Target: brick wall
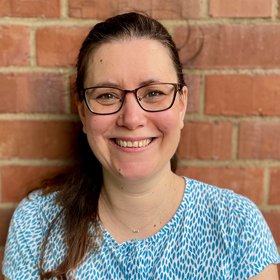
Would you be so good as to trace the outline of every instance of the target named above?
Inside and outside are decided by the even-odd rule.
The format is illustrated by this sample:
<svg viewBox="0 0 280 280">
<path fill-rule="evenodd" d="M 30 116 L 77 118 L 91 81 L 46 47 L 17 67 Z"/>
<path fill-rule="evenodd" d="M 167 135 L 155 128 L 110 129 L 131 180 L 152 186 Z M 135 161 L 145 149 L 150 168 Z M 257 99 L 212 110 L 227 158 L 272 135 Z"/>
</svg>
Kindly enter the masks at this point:
<svg viewBox="0 0 280 280">
<path fill-rule="evenodd" d="M 275 0 L 156 0 L 152 1 L 104 0 L 95 1 L 77 0 L 31 0 L 27 1 L 15 0 L 0 0 L 0 217 L 0 262 L 2 258 L 9 220 L 15 207 L 28 191 L 38 184 L 41 178 L 61 168 L 69 162 L 71 142 L 76 129 L 77 117 L 70 98 L 71 84 L 73 80 L 75 59 L 79 45 L 91 25 L 102 19 L 117 13 L 129 10 L 143 10 L 164 23 L 173 35 L 180 49 L 180 53 L 190 90 L 188 114 L 179 149 L 180 165 L 178 173 L 230 188 L 251 198 L 262 210 L 270 226 L 277 243 L 280 247 L 280 83 L 280 4 Z M 200 53 L 195 55 L 203 41 L 203 47 Z"/>
</svg>

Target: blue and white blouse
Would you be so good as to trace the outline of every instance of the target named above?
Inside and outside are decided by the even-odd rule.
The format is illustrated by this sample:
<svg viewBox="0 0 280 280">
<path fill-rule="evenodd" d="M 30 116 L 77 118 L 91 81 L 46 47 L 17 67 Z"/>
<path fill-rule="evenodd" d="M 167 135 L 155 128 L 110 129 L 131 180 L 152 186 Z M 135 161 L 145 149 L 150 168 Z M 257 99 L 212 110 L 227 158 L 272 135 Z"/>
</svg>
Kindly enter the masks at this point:
<svg viewBox="0 0 280 280">
<path fill-rule="evenodd" d="M 186 178 L 186 186 L 183 199 L 176 213 L 168 223 L 157 234 L 142 240 L 132 240 L 119 244 L 114 239 L 108 231 L 104 230 L 102 244 L 99 251 L 89 252 L 85 259 L 75 270 L 68 273 L 68 279 L 89 279 L 146 280 L 185 279 L 245 280 L 261 272 L 267 265 L 280 262 L 280 257 L 270 231 L 261 213 L 251 201 L 229 190 L 219 188 L 194 180 Z M 3 274 L 11 280 L 24 279 L 39 279 L 39 261 L 42 243 L 52 222 L 61 210 L 60 206 L 55 204 L 55 193 L 43 197 L 40 192 L 36 191 L 20 203 L 13 216 L 10 227 L 6 246 L 3 267 Z M 50 234 L 44 258 L 44 270 L 55 269 L 61 262 L 65 255 L 64 233 L 62 226 L 62 218 L 56 222 Z"/>
</svg>

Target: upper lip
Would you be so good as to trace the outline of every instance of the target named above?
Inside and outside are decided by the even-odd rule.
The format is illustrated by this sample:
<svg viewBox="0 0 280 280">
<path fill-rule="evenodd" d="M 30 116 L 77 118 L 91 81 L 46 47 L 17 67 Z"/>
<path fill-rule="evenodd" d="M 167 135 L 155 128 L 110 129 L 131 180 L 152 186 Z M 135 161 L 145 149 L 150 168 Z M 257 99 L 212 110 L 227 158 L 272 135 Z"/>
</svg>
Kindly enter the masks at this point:
<svg viewBox="0 0 280 280">
<path fill-rule="evenodd" d="M 150 139 L 156 138 L 154 137 L 149 136 L 147 137 L 115 137 L 110 139 L 116 140 L 129 141 L 133 142 L 136 141 L 140 141 Z"/>
</svg>

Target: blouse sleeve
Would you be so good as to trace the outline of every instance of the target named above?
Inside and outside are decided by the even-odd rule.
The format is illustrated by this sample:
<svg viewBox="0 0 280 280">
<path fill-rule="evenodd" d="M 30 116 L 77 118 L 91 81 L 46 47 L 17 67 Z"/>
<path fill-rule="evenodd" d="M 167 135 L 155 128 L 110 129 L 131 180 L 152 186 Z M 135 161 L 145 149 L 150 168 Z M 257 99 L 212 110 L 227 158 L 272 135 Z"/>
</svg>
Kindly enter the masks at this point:
<svg viewBox="0 0 280 280">
<path fill-rule="evenodd" d="M 246 198 L 240 196 L 233 201 L 234 205 L 231 215 L 231 229 L 234 233 L 232 238 L 233 250 L 233 270 L 234 279 L 247 279 L 260 273 L 264 268 L 270 264 L 280 263 L 280 257 L 278 253 L 276 245 L 270 230 L 263 216 L 255 204 Z"/>
<path fill-rule="evenodd" d="M 18 206 L 13 215 L 9 229 L 8 235 L 5 248 L 5 252 L 3 266 L 3 273 L 8 279 L 17 280 L 28 279 L 30 280 L 39 278 L 38 262 L 40 254 L 40 246 L 42 239 L 42 232 L 37 208 L 36 204 L 32 198 L 25 198 Z"/>
</svg>

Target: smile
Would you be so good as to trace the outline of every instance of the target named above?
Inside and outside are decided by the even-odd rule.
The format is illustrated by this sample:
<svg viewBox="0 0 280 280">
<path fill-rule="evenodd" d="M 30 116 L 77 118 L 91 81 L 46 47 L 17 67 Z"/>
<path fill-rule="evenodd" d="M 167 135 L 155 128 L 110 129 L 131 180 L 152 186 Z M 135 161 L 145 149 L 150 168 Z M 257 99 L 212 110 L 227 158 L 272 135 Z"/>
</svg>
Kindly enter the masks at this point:
<svg viewBox="0 0 280 280">
<path fill-rule="evenodd" d="M 145 139 L 138 141 L 127 141 L 119 139 L 115 139 L 115 142 L 118 146 L 126 148 L 142 148 L 147 146 L 151 143 L 153 139 L 151 138 L 147 139 Z"/>
</svg>

